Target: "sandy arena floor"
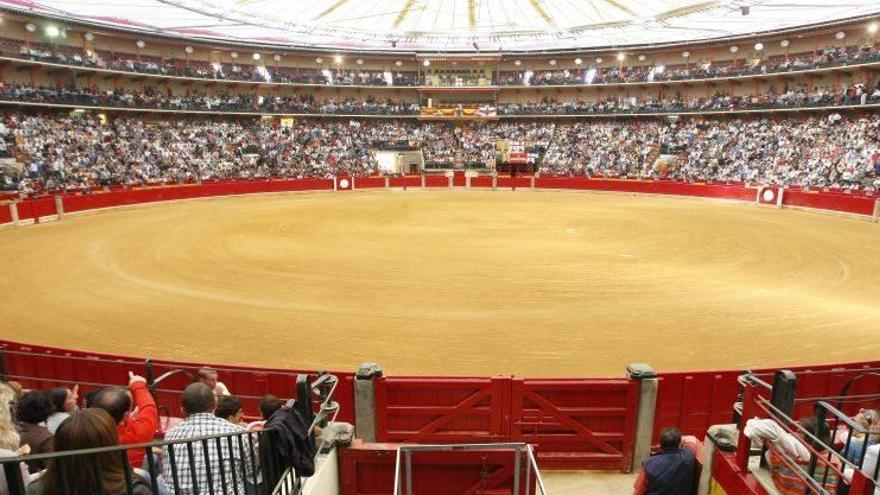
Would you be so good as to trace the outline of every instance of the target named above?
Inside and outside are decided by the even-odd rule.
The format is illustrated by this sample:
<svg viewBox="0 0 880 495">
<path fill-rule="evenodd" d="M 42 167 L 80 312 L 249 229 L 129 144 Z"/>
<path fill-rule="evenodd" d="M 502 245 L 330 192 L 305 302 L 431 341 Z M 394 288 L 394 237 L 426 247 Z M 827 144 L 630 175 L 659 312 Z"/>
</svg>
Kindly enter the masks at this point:
<svg viewBox="0 0 880 495">
<path fill-rule="evenodd" d="M 391 374 L 516 374 L 522 376 L 622 376 L 627 362 L 647 362 L 662 370 L 725 368 L 880 359 L 880 225 L 847 218 L 705 200 L 557 192 L 409 191 L 314 193 L 215 199 L 153 205 L 66 218 L 61 222 L 0 231 L 0 338 L 143 356 L 232 363 L 352 370 L 365 361 L 377 361 Z"/>
</svg>

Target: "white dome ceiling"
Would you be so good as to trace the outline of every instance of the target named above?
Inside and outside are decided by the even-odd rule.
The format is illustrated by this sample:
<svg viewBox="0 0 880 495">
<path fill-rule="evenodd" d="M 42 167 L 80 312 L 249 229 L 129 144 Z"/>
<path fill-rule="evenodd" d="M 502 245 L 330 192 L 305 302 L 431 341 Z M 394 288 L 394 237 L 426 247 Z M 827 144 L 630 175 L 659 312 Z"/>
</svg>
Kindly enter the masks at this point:
<svg viewBox="0 0 880 495">
<path fill-rule="evenodd" d="M 0 5 L 19 10 L 27 10 L 137 29 L 198 37 L 333 48 L 390 49 L 424 51 L 447 50 L 526 50 L 583 48 L 686 41 L 744 34 L 822 22 L 880 12 L 880 0 L 806 0 L 802 1 L 764 0 L 360 0 L 0 0 Z"/>
</svg>

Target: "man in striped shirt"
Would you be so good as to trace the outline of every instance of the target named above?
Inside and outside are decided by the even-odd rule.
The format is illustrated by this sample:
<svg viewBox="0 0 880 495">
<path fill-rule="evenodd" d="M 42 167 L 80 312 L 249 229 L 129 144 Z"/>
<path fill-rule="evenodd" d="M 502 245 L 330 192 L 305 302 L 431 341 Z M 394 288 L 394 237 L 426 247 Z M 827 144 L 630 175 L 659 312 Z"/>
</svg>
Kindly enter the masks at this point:
<svg viewBox="0 0 880 495">
<path fill-rule="evenodd" d="M 246 430 L 223 419 L 213 416 L 216 405 L 215 391 L 203 383 L 197 382 L 189 385 L 183 392 L 183 408 L 186 418 L 166 432 L 165 441 L 184 441 L 211 435 L 228 435 L 218 440 L 213 438 L 191 442 L 192 459 L 186 442 L 164 447 L 162 457 L 162 481 L 169 492 L 181 495 L 237 494 L 245 495 L 245 479 L 252 479 L 257 460 Z"/>
</svg>

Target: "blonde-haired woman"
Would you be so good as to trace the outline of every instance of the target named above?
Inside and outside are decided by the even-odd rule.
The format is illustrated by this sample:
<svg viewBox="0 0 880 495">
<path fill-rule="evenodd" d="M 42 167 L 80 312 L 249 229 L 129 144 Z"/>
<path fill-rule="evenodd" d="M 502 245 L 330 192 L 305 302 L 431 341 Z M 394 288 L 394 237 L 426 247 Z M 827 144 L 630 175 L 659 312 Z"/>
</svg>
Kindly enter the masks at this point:
<svg viewBox="0 0 880 495">
<path fill-rule="evenodd" d="M 27 454 L 30 448 L 25 447 L 19 447 L 20 443 L 20 438 L 12 419 L 11 408 L 15 398 L 15 393 L 11 387 L 4 383 L 0 382 L 0 458 L 11 457 Z M 0 495 L 8 495 L 9 491 L 4 470 L 0 469 Z M 30 477 L 28 473 L 27 466 L 23 463 L 19 463 L 21 469 L 22 477 L 27 487 Z"/>
</svg>

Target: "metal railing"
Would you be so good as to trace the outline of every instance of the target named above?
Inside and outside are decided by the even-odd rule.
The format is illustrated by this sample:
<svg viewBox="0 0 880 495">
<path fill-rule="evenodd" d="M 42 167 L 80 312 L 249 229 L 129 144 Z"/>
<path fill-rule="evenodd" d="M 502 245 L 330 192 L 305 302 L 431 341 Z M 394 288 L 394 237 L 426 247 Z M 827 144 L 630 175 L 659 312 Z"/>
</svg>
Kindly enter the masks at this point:
<svg viewBox="0 0 880 495">
<path fill-rule="evenodd" d="M 279 432 L 271 428 L 255 432 L 244 431 L 200 436 L 178 440 L 165 440 L 143 443 L 42 454 L 0 458 L 0 465 L 6 477 L 10 495 L 26 495 L 26 484 L 19 466 L 23 462 L 35 465 L 53 465 L 61 474 L 66 466 L 88 466 L 95 480 L 103 480 L 103 466 L 117 464 L 111 457 L 118 456 L 125 479 L 125 495 L 133 495 L 138 484 L 147 484 L 154 494 L 245 495 L 297 495 L 302 491 L 303 481 L 296 471 L 284 463 L 278 452 Z M 313 383 L 307 375 L 298 375 L 296 381 L 296 400 L 288 401 L 287 406 L 296 409 L 308 426 L 309 442 L 315 443 L 314 429 L 336 419 L 340 406 L 332 399 L 339 381 L 335 375 L 321 373 Z M 129 452 L 143 450 L 145 460 L 143 466 L 130 466 Z M 56 478 L 58 492 L 66 495 L 72 492 L 65 479 Z M 100 483 L 94 488 L 97 495 L 105 495 L 105 489 Z"/>
<path fill-rule="evenodd" d="M 752 373 L 745 373 L 738 379 L 742 389 L 742 403 L 734 406 L 739 426 L 739 438 L 735 459 L 737 465 L 744 473 L 749 471 L 749 457 L 761 455 L 762 466 L 766 467 L 765 454 L 770 451 L 777 464 L 776 469 L 784 469 L 789 477 L 798 479 L 802 483 L 806 494 L 833 495 L 830 487 L 845 483 L 849 486 L 849 495 L 869 495 L 880 482 L 875 454 L 873 466 L 867 466 L 868 438 L 869 432 L 837 407 L 819 398 L 811 398 L 815 403 L 814 415 L 817 427 L 817 432 L 809 431 L 791 416 L 794 404 L 799 401 L 793 396 L 796 383 L 795 375 L 787 371 L 782 371 L 777 374 L 772 386 Z M 809 462 L 794 457 L 774 443 L 765 444 L 761 450 L 752 450 L 752 442 L 744 433 L 747 420 L 756 418 L 769 419 L 776 423 L 786 434 L 793 436 L 809 455 Z M 850 400 L 854 402 L 880 399 L 880 395 L 867 396 L 863 395 L 847 396 L 829 397 L 839 402 Z M 853 438 L 862 437 L 866 439 L 855 456 L 847 455 L 854 446 Z M 838 434 L 841 430 L 845 438 L 840 448 L 836 448 L 835 438 L 841 438 Z"/>
<path fill-rule="evenodd" d="M 0 458 L 0 463 L 5 473 L 10 495 L 26 495 L 26 487 L 19 466 L 21 462 L 46 463 L 63 475 L 56 478 L 58 493 L 74 495 L 68 482 L 62 478 L 66 468 L 89 465 L 95 480 L 104 480 L 104 467 L 113 456 L 118 456 L 123 468 L 126 495 L 133 495 L 138 484 L 147 483 L 154 494 L 165 493 L 183 494 L 188 493 L 218 495 L 255 493 L 259 495 L 270 495 L 267 486 L 274 486 L 277 480 L 273 478 L 273 467 L 280 463 L 275 445 L 278 433 L 270 429 L 258 432 L 241 432 L 200 436 L 184 440 L 154 442 L 14 457 Z M 141 449 L 146 456 L 143 468 L 130 465 L 128 452 Z M 99 482 L 95 493 L 102 495 L 106 493 L 103 484 Z M 159 454 L 154 450 L 160 448 L 163 452 Z"/>
<path fill-rule="evenodd" d="M 512 495 L 532 495 L 533 478 L 537 490 L 536 494 L 544 495 L 548 494 L 531 445 L 526 443 L 496 443 L 494 444 L 459 444 L 437 445 L 404 444 L 399 446 L 396 454 L 394 486 L 393 495 L 413 495 L 413 469 L 412 462 L 413 454 L 419 452 L 440 452 L 509 451 L 514 452 L 511 491 Z"/>
</svg>

